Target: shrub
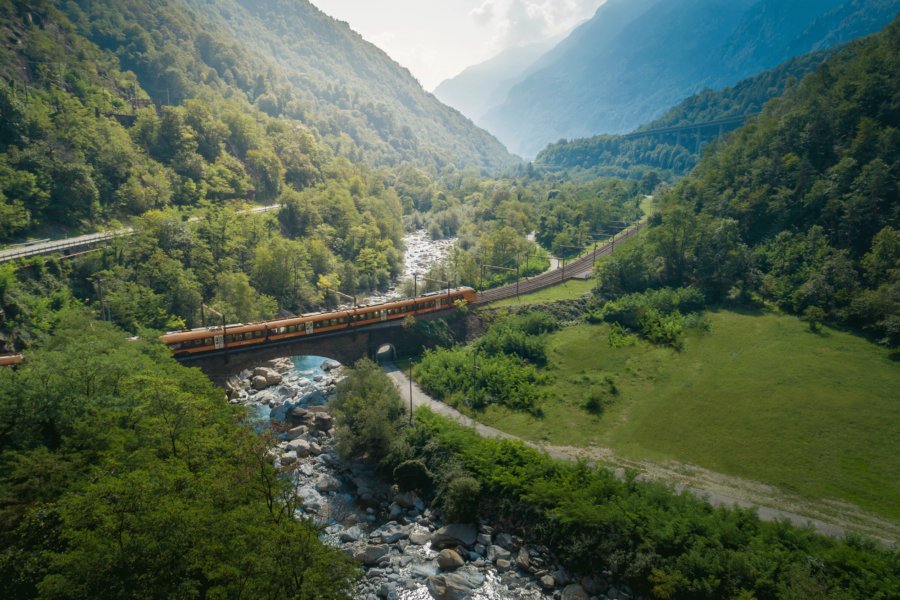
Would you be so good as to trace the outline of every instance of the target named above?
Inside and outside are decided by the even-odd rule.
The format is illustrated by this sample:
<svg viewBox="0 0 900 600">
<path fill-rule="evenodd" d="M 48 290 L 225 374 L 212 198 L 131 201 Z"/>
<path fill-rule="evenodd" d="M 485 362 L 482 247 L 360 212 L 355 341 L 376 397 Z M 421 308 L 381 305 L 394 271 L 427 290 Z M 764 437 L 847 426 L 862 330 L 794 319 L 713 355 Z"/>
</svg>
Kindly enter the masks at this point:
<svg viewBox="0 0 900 600">
<path fill-rule="evenodd" d="M 380 367 L 368 359 L 361 359 L 344 379 L 338 383 L 335 396 L 329 401 L 329 407 L 335 418 L 336 447 L 340 455 L 345 458 L 367 455 L 374 460 L 379 460 L 386 456 L 401 424 L 401 418 L 406 410 L 395 386 Z"/>
<path fill-rule="evenodd" d="M 478 481 L 471 477 L 460 477 L 450 482 L 445 496 L 444 509 L 452 521 L 466 523 L 475 521 L 478 517 L 478 506 L 480 497 L 481 487 Z"/>
<path fill-rule="evenodd" d="M 631 333 L 618 323 L 612 323 L 608 339 L 609 346 L 612 348 L 619 348 L 637 345 L 638 341 L 638 336 Z"/>
<path fill-rule="evenodd" d="M 602 414 L 609 403 L 602 390 L 592 388 L 589 392 L 585 393 L 584 400 L 584 408 L 589 412 L 597 415 Z"/>
<path fill-rule="evenodd" d="M 418 460 L 407 460 L 395 468 L 393 472 L 394 479 L 402 492 L 421 490 L 427 487 L 431 482 L 432 475 L 422 461 Z"/>
<path fill-rule="evenodd" d="M 691 287 L 674 289 L 668 288 L 627 295 L 605 304 L 601 311 L 604 320 L 611 322 L 617 322 L 627 327 L 632 327 L 636 326 L 648 310 L 655 310 L 665 314 L 677 311 L 683 312 L 700 310 L 705 304 L 705 296 L 701 290 Z"/>
<path fill-rule="evenodd" d="M 679 346 L 679 338 L 683 332 L 683 319 L 680 313 L 676 311 L 670 314 L 664 314 L 656 309 L 648 309 L 640 320 L 639 325 L 642 331 L 642 335 L 650 342 L 661 345 L 667 345 L 677 349 Z"/>
</svg>

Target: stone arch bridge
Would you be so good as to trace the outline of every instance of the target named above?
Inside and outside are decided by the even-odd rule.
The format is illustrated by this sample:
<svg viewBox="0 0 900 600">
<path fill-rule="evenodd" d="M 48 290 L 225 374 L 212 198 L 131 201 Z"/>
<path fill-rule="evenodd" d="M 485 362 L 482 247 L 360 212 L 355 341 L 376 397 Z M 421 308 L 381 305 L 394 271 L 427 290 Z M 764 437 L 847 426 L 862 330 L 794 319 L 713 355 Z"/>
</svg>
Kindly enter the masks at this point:
<svg viewBox="0 0 900 600">
<path fill-rule="evenodd" d="M 402 320 L 357 328 L 353 328 L 307 337 L 263 343 L 236 349 L 217 351 L 176 359 L 185 366 L 198 368 L 216 385 L 223 386 L 228 378 L 246 369 L 272 359 L 295 356 L 319 356 L 337 361 L 349 367 L 362 358 L 375 359 L 379 348 L 386 345 L 391 347 L 396 357 L 421 353 L 423 349 L 437 347 L 436 341 L 408 331 L 402 327 Z M 428 315 L 427 319 L 447 316 L 450 312 L 443 312 L 439 315 Z"/>
</svg>

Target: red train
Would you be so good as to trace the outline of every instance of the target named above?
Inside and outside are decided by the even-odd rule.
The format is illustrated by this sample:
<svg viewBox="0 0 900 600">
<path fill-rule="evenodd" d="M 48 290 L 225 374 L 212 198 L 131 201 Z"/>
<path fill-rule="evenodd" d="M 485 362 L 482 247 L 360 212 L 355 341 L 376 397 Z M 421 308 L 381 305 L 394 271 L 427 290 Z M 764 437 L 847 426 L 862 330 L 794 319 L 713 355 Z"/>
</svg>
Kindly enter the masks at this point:
<svg viewBox="0 0 900 600">
<path fill-rule="evenodd" d="M 18 353 L 13 353 L 11 354 L 6 354 L 0 355 L 0 366 L 13 366 L 23 361 L 23 355 Z"/>
<path fill-rule="evenodd" d="M 168 333 L 160 338 L 177 356 L 228 348 L 233 348 L 296 337 L 312 335 L 353 327 L 358 327 L 405 318 L 409 315 L 425 314 L 451 308 L 459 299 L 471 303 L 477 302 L 477 294 L 472 288 L 462 287 L 428 294 L 415 298 L 365 306 L 359 306 L 343 311 L 312 313 L 293 318 L 256 323 L 209 327 Z"/>
</svg>

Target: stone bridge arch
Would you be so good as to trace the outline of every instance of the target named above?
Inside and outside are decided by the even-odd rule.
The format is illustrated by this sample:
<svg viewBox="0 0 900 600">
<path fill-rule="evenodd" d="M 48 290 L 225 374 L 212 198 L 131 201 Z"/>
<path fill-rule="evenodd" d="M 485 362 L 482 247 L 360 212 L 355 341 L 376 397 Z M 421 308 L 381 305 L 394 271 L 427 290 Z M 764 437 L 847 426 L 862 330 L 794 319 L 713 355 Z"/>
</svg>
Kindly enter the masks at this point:
<svg viewBox="0 0 900 600">
<path fill-rule="evenodd" d="M 350 329 L 308 337 L 304 336 L 294 339 L 263 343 L 238 349 L 224 350 L 178 359 L 184 366 L 198 368 L 216 385 L 223 386 L 228 378 L 266 361 L 278 358 L 296 356 L 319 356 L 337 361 L 344 365 L 351 366 L 364 357 L 375 360 L 379 348 L 386 345 L 393 349 L 394 358 L 420 353 L 426 348 L 433 348 L 437 345 L 434 340 L 407 332 L 398 322 L 356 329 Z"/>
</svg>

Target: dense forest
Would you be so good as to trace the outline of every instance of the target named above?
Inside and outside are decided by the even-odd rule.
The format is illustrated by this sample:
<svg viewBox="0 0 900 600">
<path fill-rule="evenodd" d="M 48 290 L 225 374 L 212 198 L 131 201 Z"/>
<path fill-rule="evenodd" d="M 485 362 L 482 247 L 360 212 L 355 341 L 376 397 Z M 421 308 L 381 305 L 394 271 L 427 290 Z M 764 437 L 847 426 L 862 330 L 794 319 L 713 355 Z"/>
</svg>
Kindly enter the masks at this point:
<svg viewBox="0 0 900 600">
<path fill-rule="evenodd" d="M 681 175 L 689 173 L 701 158 L 696 151 L 696 137 L 691 133 L 685 133 L 679 146 L 675 135 L 667 135 L 662 138 L 648 137 L 631 140 L 618 135 L 601 135 L 550 144 L 538 154 L 534 165 L 568 169 L 579 168 L 601 176 L 638 177 L 652 168 Z M 766 102 L 781 95 L 786 88 L 795 85 L 841 48 L 834 47 L 793 58 L 774 68 L 717 91 L 707 88 L 689 97 L 669 110 L 659 118 L 636 129 L 641 131 L 700 123 L 729 117 L 759 113 Z M 703 132 L 708 141 L 711 132 Z"/>
<path fill-rule="evenodd" d="M 618 255 L 600 270 L 600 292 L 608 298 L 657 287 L 691 285 L 703 290 L 712 302 L 758 298 L 803 316 L 813 324 L 828 319 L 865 328 L 884 344 L 895 348 L 900 342 L 900 219 L 896 199 L 900 162 L 898 95 L 897 79 L 889 75 L 900 70 L 900 22 L 896 21 L 880 33 L 852 43 L 763 109 L 763 114 L 724 141 L 711 146 L 693 173 L 660 199 L 660 206 L 643 241 Z"/>
</svg>

